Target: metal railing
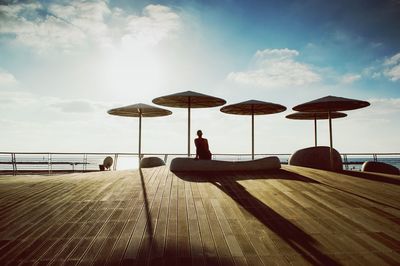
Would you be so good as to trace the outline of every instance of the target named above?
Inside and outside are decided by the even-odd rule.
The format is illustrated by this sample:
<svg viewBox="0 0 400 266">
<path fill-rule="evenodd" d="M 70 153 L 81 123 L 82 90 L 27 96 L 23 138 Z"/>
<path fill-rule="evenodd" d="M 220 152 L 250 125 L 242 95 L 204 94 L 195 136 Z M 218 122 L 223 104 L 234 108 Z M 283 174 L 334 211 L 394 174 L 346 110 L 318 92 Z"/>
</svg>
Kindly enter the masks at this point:
<svg viewBox="0 0 400 266">
<path fill-rule="evenodd" d="M 111 170 L 116 170 L 133 169 L 138 168 L 138 153 L 66 153 L 44 152 L 0 152 L 0 174 L 22 174 L 31 173 L 50 174 L 59 173 L 82 172 L 99 171 L 99 167 L 103 162 L 104 158 L 109 156 L 113 158 L 114 163 Z M 400 168 L 400 153 L 341 153 L 345 170 L 360 170 L 362 164 L 366 161 L 378 161 L 388 163 Z M 251 154 L 237 153 L 217 153 L 213 155 L 213 159 L 234 161 L 251 160 Z M 186 157 L 185 153 L 143 153 L 142 157 L 154 156 L 162 158 L 168 164 L 174 157 Z M 280 160 L 282 164 L 287 164 L 290 154 L 287 153 L 273 154 L 262 153 L 264 154 L 255 154 L 255 159 L 270 156 L 277 156 Z"/>
</svg>

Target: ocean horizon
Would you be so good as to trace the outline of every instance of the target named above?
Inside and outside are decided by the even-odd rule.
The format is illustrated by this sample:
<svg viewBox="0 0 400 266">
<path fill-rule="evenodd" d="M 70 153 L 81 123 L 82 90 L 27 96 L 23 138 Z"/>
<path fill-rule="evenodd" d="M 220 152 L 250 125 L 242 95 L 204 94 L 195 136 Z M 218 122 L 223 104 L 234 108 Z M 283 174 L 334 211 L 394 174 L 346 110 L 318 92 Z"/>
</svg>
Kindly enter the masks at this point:
<svg viewBox="0 0 400 266">
<path fill-rule="evenodd" d="M 94 171 L 99 170 L 99 165 L 101 165 L 106 157 L 111 156 L 114 161 L 117 154 L 117 164 L 115 170 L 129 170 L 138 169 L 138 156 L 134 154 L 118 153 L 104 153 L 92 154 L 88 153 L 66 154 L 58 153 L 54 154 L 50 153 L 36 154 L 23 154 L 16 153 L 15 160 L 17 167 L 17 171 L 78 171 Z M 386 155 L 377 153 L 376 156 L 372 154 L 356 155 L 341 154 L 343 163 L 343 170 L 349 170 L 360 171 L 364 161 L 376 161 L 386 163 L 394 166 L 400 169 L 400 153 L 394 153 L 394 155 Z M 212 157 L 213 160 L 231 161 L 242 161 L 251 160 L 251 154 L 217 154 Z M 0 154 L 0 171 L 13 171 L 12 159 L 11 155 Z M 283 164 L 287 164 L 290 155 L 275 154 Z M 183 155 L 168 154 L 166 164 L 168 165 L 171 160 L 176 157 L 187 157 Z M 153 155 L 165 160 L 165 154 Z M 255 159 L 263 158 L 267 155 L 256 155 Z M 274 156 L 274 154 L 267 154 L 270 156 Z M 145 158 L 150 155 L 144 155 Z"/>
</svg>

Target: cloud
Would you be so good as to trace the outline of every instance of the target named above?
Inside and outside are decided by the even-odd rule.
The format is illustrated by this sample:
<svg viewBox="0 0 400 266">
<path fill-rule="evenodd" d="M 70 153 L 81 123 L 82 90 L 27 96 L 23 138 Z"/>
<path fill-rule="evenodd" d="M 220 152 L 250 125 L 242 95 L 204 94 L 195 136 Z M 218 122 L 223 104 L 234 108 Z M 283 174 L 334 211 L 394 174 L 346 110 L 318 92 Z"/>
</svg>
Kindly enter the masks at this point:
<svg viewBox="0 0 400 266">
<path fill-rule="evenodd" d="M 122 38 L 123 45 L 139 45 L 146 46 L 148 45 L 153 46 L 157 44 L 162 40 L 168 37 L 169 33 L 180 29 L 180 20 L 179 16 L 166 6 L 156 5 L 149 5 L 143 9 L 143 16 L 131 16 L 127 19 L 126 28 L 125 27 L 126 34 Z"/>
<path fill-rule="evenodd" d="M 400 60 L 400 53 L 398 53 L 393 56 L 389 58 L 384 61 L 384 65 L 389 66 L 391 66 L 399 64 Z"/>
<path fill-rule="evenodd" d="M 3 110 L 8 110 L 22 108 L 29 106 L 37 102 L 39 102 L 39 100 L 30 93 L 17 90 L 7 91 L 1 91 L 0 89 L 0 108 L 6 108 Z"/>
<path fill-rule="evenodd" d="M 94 111 L 95 109 L 92 103 L 88 102 L 89 101 L 77 100 L 74 100 L 70 101 L 64 101 L 52 104 L 51 106 L 60 110 L 63 112 L 68 113 L 89 113 Z"/>
<path fill-rule="evenodd" d="M 364 77 L 368 77 L 374 79 L 376 79 L 381 78 L 382 74 L 380 69 L 379 69 L 375 66 L 370 66 L 363 69 L 362 74 Z"/>
<path fill-rule="evenodd" d="M 400 98 L 374 98 L 368 100 L 371 104 L 371 109 L 375 114 L 376 115 L 381 115 L 396 114 L 397 118 L 399 114 L 400 116 Z"/>
<path fill-rule="evenodd" d="M 400 64 L 388 69 L 386 69 L 384 73 L 391 81 L 396 81 L 400 80 Z"/>
<path fill-rule="evenodd" d="M 356 81 L 361 79 L 361 75 L 357 74 L 347 74 L 345 75 L 340 78 L 340 82 L 346 84 L 350 84 Z"/>
<path fill-rule="evenodd" d="M 18 82 L 17 81 L 13 74 L 10 73 L 4 70 L 0 69 L 0 86 L 7 86 L 14 85 Z"/>
<path fill-rule="evenodd" d="M 42 96 L 22 90 L 9 90 L 7 91 L 0 91 L 0 109 L 4 108 L 8 112 L 24 112 L 28 113 L 33 110 L 41 110 L 42 112 L 55 113 L 54 111 L 56 110 L 62 113 L 66 114 L 81 113 L 79 114 L 91 113 L 96 111 L 100 111 L 100 113 L 105 114 L 105 110 L 110 109 L 113 103 L 106 103 L 82 99 L 63 99 L 56 97 Z"/>
<path fill-rule="evenodd" d="M 400 80 L 400 52 L 390 57 L 383 60 L 379 60 L 377 64 L 376 62 L 375 64 L 365 68 L 363 71 L 363 75 L 364 75 L 373 79 L 377 79 L 383 77 L 385 77 L 394 82 Z"/>
<path fill-rule="evenodd" d="M 390 79 L 392 81 L 396 81 L 400 80 L 400 53 L 398 53 L 393 56 L 385 60 L 383 64 L 385 67 L 385 69 L 383 71 L 384 75 Z"/>
<path fill-rule="evenodd" d="M 0 33 L 14 34 L 16 42 L 36 49 L 43 50 L 52 47 L 52 46 L 60 48 L 67 49 L 74 45 L 83 43 L 86 35 L 77 27 L 51 13 L 38 3 L 34 4 L 18 4 L 4 5 L 0 6 L 0 24 L 2 25 L 0 28 Z"/>
<path fill-rule="evenodd" d="M 166 6 L 158 5 L 147 5 L 140 16 L 129 14 L 118 8 L 111 8 L 106 1 L 81 1 L 75 0 L 62 3 L 54 3 L 47 5 L 37 3 L 0 5 L 0 34 L 11 34 L 15 36 L 14 42 L 31 47 L 42 52 L 50 48 L 62 49 L 69 51 L 78 47 L 91 46 L 107 47 L 124 43 L 131 45 L 155 45 L 180 28 L 181 22 L 179 15 Z"/>
<path fill-rule="evenodd" d="M 227 79 L 234 82 L 247 85 L 267 88 L 295 86 L 301 86 L 320 81 L 321 77 L 317 73 L 312 70 L 310 66 L 295 60 L 295 57 L 299 55 L 298 51 L 285 48 L 286 49 L 266 49 L 261 51 L 257 51 L 254 57 L 254 62 L 252 68 L 246 71 L 238 72 L 232 72 L 228 74 Z"/>
</svg>

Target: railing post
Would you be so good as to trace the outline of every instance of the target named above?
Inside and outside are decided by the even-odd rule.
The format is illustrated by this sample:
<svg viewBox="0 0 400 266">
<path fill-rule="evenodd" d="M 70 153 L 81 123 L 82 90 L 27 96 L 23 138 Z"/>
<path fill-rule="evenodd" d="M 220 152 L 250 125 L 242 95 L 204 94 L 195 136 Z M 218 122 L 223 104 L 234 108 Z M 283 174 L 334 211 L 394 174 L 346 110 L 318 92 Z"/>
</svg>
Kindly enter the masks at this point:
<svg viewBox="0 0 400 266">
<path fill-rule="evenodd" d="M 114 156 L 114 160 L 113 171 L 116 171 L 117 167 L 118 154 L 116 153 Z"/>
<path fill-rule="evenodd" d="M 164 163 L 167 163 L 168 155 L 169 154 L 165 154 L 164 157 Z"/>
<path fill-rule="evenodd" d="M 84 156 L 83 172 L 86 172 L 87 170 L 88 155 L 88 154 L 85 153 Z"/>
<path fill-rule="evenodd" d="M 11 153 L 11 157 L 13 169 L 13 175 L 16 175 L 17 173 L 17 167 L 16 162 L 15 153 Z"/>
<path fill-rule="evenodd" d="M 346 154 L 343 154 L 343 158 L 345 165 L 345 169 L 348 170 L 349 170 L 348 159 Z"/>
<path fill-rule="evenodd" d="M 52 175 L 52 164 L 53 166 L 52 159 L 52 154 L 50 154 L 50 172 Z"/>
<path fill-rule="evenodd" d="M 51 155 L 52 154 L 48 153 L 48 173 L 50 176 L 51 172 Z"/>
</svg>

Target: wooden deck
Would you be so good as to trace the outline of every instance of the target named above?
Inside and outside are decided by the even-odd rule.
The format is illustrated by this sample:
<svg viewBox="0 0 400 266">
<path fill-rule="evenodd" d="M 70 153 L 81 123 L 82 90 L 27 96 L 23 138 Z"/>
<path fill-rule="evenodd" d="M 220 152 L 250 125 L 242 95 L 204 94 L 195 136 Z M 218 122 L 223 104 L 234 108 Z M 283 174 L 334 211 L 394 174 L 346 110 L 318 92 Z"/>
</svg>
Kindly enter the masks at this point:
<svg viewBox="0 0 400 266">
<path fill-rule="evenodd" d="M 176 175 L 164 167 L 134 171 L 104 172 L 50 176 L 0 176 L 0 264 L 63 264 L 179 265 L 376 265 L 400 265 L 400 178 L 395 176 L 366 174 L 346 172 L 340 174 L 304 168 L 286 166 L 279 171 L 268 173 L 199 174 L 189 173 Z"/>
</svg>

